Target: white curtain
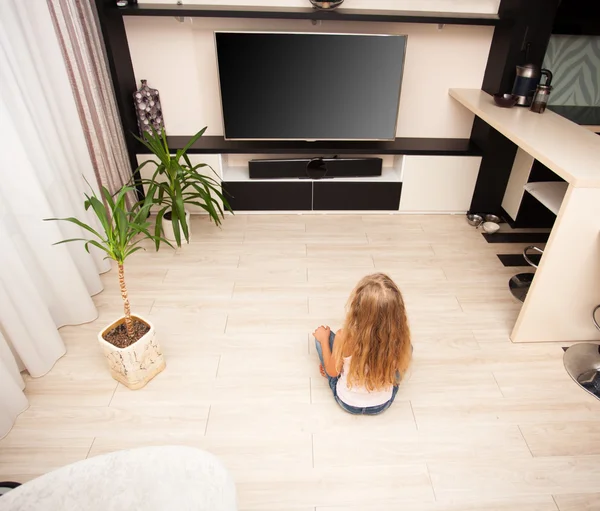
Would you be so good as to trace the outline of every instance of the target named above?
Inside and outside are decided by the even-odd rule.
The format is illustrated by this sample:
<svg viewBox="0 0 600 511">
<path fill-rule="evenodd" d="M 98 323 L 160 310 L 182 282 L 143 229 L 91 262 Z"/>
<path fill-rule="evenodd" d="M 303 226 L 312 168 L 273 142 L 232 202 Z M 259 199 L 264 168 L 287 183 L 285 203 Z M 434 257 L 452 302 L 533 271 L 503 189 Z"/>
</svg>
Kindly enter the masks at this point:
<svg viewBox="0 0 600 511">
<path fill-rule="evenodd" d="M 32 377 L 43 376 L 66 351 L 57 329 L 61 326 L 93 321 L 98 315 L 90 296 L 102 290 L 99 273 L 110 268 L 98 252 L 87 254 L 81 243 L 52 246 L 54 242 L 67 238 L 84 237 L 82 229 L 66 222 L 43 222 L 44 218 L 74 216 L 95 226 L 94 219 L 83 209 L 84 191 L 90 191 L 85 179 L 96 189 L 95 176 L 86 146 L 65 67 L 45 0 L 1 0 L 0 5 L 0 438 L 8 432 L 15 418 L 28 405 L 22 391 L 24 384 L 18 370 L 26 369 Z"/>
</svg>

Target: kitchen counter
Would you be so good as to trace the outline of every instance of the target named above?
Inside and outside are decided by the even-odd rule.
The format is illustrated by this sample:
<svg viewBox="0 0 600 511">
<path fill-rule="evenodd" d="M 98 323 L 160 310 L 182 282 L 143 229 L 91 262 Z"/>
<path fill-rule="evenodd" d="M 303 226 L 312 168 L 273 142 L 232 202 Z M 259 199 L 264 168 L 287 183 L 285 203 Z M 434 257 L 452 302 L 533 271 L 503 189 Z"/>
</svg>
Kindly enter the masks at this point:
<svg viewBox="0 0 600 511">
<path fill-rule="evenodd" d="M 561 105 L 548 105 L 548 109 L 569 120 L 584 127 L 584 128 L 594 132 L 600 132 L 600 107 Z"/>
<path fill-rule="evenodd" d="M 532 112 L 525 108 L 501 108 L 495 104 L 492 96 L 480 90 L 472 89 L 450 89 L 449 94 L 464 106 L 569 183 L 577 187 L 600 187 L 600 137 L 556 113 L 547 110 L 543 115 Z"/>
<path fill-rule="evenodd" d="M 501 108 L 495 105 L 492 96 L 480 90 L 468 89 L 450 89 L 449 95 L 519 147 L 517 155 L 527 153 L 564 179 L 568 183 L 528 183 L 524 178 L 519 186 L 536 185 L 531 190 L 557 217 L 534 278 L 511 335 L 512 342 L 577 341 L 599 340 L 600 336 L 592 322 L 592 311 L 600 302 L 600 136 L 549 110 L 540 115 L 523 108 Z M 510 178 L 519 183 L 520 166 L 516 159 Z M 561 190 L 555 189 L 557 185 L 563 186 Z"/>
</svg>

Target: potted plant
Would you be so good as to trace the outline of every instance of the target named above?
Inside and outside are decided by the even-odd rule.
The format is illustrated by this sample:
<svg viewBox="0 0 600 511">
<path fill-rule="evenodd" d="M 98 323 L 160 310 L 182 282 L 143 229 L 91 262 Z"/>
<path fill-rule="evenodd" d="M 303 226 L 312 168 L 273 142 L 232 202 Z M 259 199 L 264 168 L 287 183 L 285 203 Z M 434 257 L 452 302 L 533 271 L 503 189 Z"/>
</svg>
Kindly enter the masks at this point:
<svg viewBox="0 0 600 511">
<path fill-rule="evenodd" d="M 128 211 L 125 200 L 127 193 L 136 191 L 134 187 L 124 186 L 113 197 L 106 188 L 102 186 L 103 203 L 92 190 L 92 195 L 85 194 L 86 198 L 84 205 L 86 210 L 92 209 L 102 227 L 102 233 L 76 218 L 51 218 L 45 220 L 56 220 L 72 222 L 92 234 L 92 239 L 77 238 L 60 241 L 55 244 L 67 243 L 74 241 L 83 241 L 85 249 L 89 252 L 89 245 L 94 246 L 106 253 L 106 257 L 117 262 L 119 285 L 124 308 L 124 316 L 112 322 L 98 334 L 98 340 L 108 361 L 112 377 L 132 390 L 141 388 L 165 368 L 165 361 L 160 347 L 156 338 L 154 325 L 148 320 L 137 314 L 131 313 L 124 273 L 124 263 L 129 256 L 142 248 L 139 243 L 147 238 L 159 242 L 149 231 L 150 223 L 148 219 L 152 201 L 148 200 L 138 203 Z"/>
<path fill-rule="evenodd" d="M 153 127 L 150 132 L 144 131 L 141 138 L 134 135 L 159 161 L 152 159 L 144 162 L 137 168 L 138 173 L 149 162 L 157 166 L 152 178 L 140 180 L 147 186 L 146 195 L 159 208 L 156 215 L 155 232 L 158 247 L 161 229 L 165 238 L 176 243 L 180 248 L 183 237 L 189 244 L 190 236 L 190 213 L 185 209 L 185 205 L 196 205 L 207 212 L 211 221 L 219 226 L 224 215 L 223 208 L 231 212 L 231 208 L 222 191 L 219 177 L 210 166 L 202 163 L 193 166 L 186 151 L 206 132 L 206 126 L 193 136 L 183 148 L 172 154 L 168 145 L 166 133 L 164 129 L 159 134 Z M 198 171 L 205 166 L 215 174 L 216 178 L 202 174 Z"/>
</svg>

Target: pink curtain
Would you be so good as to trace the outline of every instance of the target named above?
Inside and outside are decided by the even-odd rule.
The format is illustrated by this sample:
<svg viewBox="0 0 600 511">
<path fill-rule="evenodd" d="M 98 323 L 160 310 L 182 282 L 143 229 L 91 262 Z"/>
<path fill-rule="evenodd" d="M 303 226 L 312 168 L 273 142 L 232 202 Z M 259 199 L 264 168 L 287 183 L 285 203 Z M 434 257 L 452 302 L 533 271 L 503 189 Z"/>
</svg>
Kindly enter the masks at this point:
<svg viewBox="0 0 600 511">
<path fill-rule="evenodd" d="M 63 55 L 86 141 L 98 183 L 106 187 L 113 193 L 131 180 L 131 169 L 123 133 L 114 95 L 96 11 L 91 0 L 47 0 L 48 5 Z M 133 194 L 130 198 L 130 205 L 134 199 Z"/>
</svg>

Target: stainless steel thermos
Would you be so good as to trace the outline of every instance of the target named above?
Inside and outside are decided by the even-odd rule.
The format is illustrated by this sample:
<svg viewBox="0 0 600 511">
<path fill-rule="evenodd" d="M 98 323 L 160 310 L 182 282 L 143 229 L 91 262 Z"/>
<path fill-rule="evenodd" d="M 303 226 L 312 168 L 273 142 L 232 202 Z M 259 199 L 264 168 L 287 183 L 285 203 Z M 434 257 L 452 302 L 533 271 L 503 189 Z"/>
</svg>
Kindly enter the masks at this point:
<svg viewBox="0 0 600 511">
<path fill-rule="evenodd" d="M 526 65 L 516 67 L 516 76 L 513 87 L 512 92 L 513 95 L 517 96 L 517 106 L 530 106 L 532 102 L 539 82 L 542 75 L 547 76 L 547 80 L 546 85 L 549 85 L 552 75 L 549 70 L 544 69 L 540 70 L 540 68 L 533 64 L 524 64 Z"/>
</svg>

